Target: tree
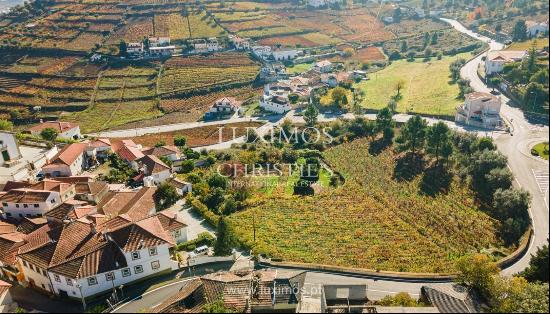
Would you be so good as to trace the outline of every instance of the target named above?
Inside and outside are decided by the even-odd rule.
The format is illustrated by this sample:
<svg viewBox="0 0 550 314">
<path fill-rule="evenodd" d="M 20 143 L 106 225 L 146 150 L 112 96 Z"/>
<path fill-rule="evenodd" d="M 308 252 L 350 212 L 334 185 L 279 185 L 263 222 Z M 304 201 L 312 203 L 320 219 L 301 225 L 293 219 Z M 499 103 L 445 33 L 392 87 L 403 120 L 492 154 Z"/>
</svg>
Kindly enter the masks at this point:
<svg viewBox="0 0 550 314">
<path fill-rule="evenodd" d="M 193 171 L 195 167 L 195 165 L 194 161 L 190 160 L 185 160 L 181 165 L 181 172 L 184 173 L 189 173 Z"/>
<path fill-rule="evenodd" d="M 427 126 L 427 122 L 420 116 L 416 115 L 409 119 L 402 128 L 400 136 L 398 137 L 396 141 L 399 145 L 398 148 L 403 151 L 410 151 L 412 154 L 412 156 L 416 156 L 417 151 L 423 148 L 425 143 L 426 132 Z"/>
<path fill-rule="evenodd" d="M 514 243 L 521 238 L 527 229 L 531 222 L 528 211 L 531 198 L 530 194 L 526 190 L 509 189 L 505 190 L 499 189 L 494 193 L 493 200 L 494 198 L 493 205 L 494 214 L 502 223 L 502 237 L 507 245 Z"/>
<path fill-rule="evenodd" d="M 119 43 L 119 56 L 123 57 L 127 56 L 127 44 L 126 42 L 121 40 Z"/>
<path fill-rule="evenodd" d="M 485 151 L 479 151 L 474 154 L 469 162 L 468 172 L 472 178 L 472 187 L 478 194 L 482 200 L 491 201 L 494 192 L 487 183 L 487 175 L 494 169 L 501 169 L 507 167 L 507 158 L 499 152 L 495 151 L 483 150 Z"/>
<path fill-rule="evenodd" d="M 163 183 L 159 185 L 153 197 L 155 202 L 156 208 L 159 212 L 170 207 L 176 203 L 180 198 L 175 187 L 167 183 Z"/>
<path fill-rule="evenodd" d="M 410 307 L 414 307 L 418 306 L 418 304 L 416 300 L 407 293 L 405 292 L 400 292 L 394 296 L 390 295 L 386 296 L 379 301 L 378 304 L 382 306 L 386 306 L 391 307 L 389 306 L 397 307 L 395 306 Z"/>
<path fill-rule="evenodd" d="M 486 176 L 487 181 L 489 190 L 493 193 L 497 190 L 500 189 L 504 190 L 508 189 L 512 187 L 513 175 L 511 171 L 507 168 L 497 168 L 491 170 Z"/>
<path fill-rule="evenodd" d="M 401 49 L 400 49 L 402 53 L 405 53 L 408 49 L 408 44 L 406 40 L 403 40 L 401 44 Z"/>
<path fill-rule="evenodd" d="M 183 136 L 175 136 L 174 139 L 174 145 L 178 147 L 185 147 L 186 145 L 186 138 Z"/>
<path fill-rule="evenodd" d="M 10 121 L 4 119 L 0 119 L 0 130 L 5 131 L 12 131 L 13 129 L 13 123 Z"/>
<path fill-rule="evenodd" d="M 228 189 L 229 184 L 228 179 L 225 177 L 217 173 L 215 173 L 210 176 L 207 181 L 209 186 L 212 188 L 220 188 L 224 190 Z"/>
<path fill-rule="evenodd" d="M 344 48 L 343 54 L 345 58 L 349 58 L 351 57 L 355 54 L 355 50 L 352 48 L 346 48 L 345 50 Z"/>
<path fill-rule="evenodd" d="M 545 246 L 539 247 L 535 255 L 533 255 L 530 261 L 529 266 L 522 274 L 528 281 L 533 282 L 542 282 L 549 283 L 549 249 L 548 244 L 543 245 Z"/>
<path fill-rule="evenodd" d="M 527 28 L 525 20 L 518 20 L 515 25 L 512 32 L 512 37 L 514 41 L 525 41 L 527 38 Z"/>
<path fill-rule="evenodd" d="M 450 157 L 453 151 L 453 147 L 451 139 L 451 131 L 446 123 L 440 121 L 427 129 L 427 152 L 436 158 L 436 164 L 439 164 L 440 158 L 441 156 L 445 161 Z"/>
<path fill-rule="evenodd" d="M 225 193 L 224 189 L 220 188 L 214 188 L 208 193 L 206 195 L 203 202 L 208 208 L 209 209 L 214 212 L 219 213 L 220 204 L 221 205 L 222 205 L 225 199 Z"/>
<path fill-rule="evenodd" d="M 214 246 L 214 254 L 217 256 L 226 256 L 231 254 L 233 249 L 234 241 L 231 232 L 230 227 L 227 223 L 223 215 L 219 218 L 218 222 L 216 236 L 216 240 Z"/>
<path fill-rule="evenodd" d="M 401 91 L 405 86 L 406 84 L 404 80 L 400 80 L 395 83 L 395 89 L 397 93 L 397 96 L 399 96 L 401 95 Z"/>
<path fill-rule="evenodd" d="M 528 57 L 527 60 L 527 72 L 530 78 L 533 74 L 534 74 L 537 68 L 537 59 L 538 59 L 537 55 L 537 51 L 535 46 L 533 46 L 529 51 Z"/>
<path fill-rule="evenodd" d="M 312 127 L 316 125 L 317 123 L 317 119 L 319 114 L 319 110 L 312 104 L 309 104 L 305 111 L 304 112 L 303 116 L 307 126 Z"/>
<path fill-rule="evenodd" d="M 457 269 L 459 273 L 456 279 L 459 283 L 463 284 L 475 290 L 485 297 L 489 297 L 490 296 L 494 281 L 494 276 L 498 274 L 500 270 L 497 266 L 487 255 L 481 254 L 476 254 L 472 255 L 468 255 L 461 258 L 457 261 Z"/>
<path fill-rule="evenodd" d="M 58 131 L 56 129 L 52 128 L 46 128 L 41 131 L 40 136 L 44 139 L 51 142 L 55 141 L 58 135 Z"/>
<path fill-rule="evenodd" d="M 376 118 L 376 123 L 378 131 L 383 131 L 387 128 L 393 128 L 394 124 L 393 118 L 393 114 L 390 108 L 386 107 L 385 107 L 378 112 Z"/>
<path fill-rule="evenodd" d="M 492 312 L 497 313 L 548 313 L 549 303 L 549 293 L 548 284 L 530 283 L 522 277 L 500 277 L 496 276 L 491 291 L 491 297 L 489 301 Z"/>
<path fill-rule="evenodd" d="M 218 300 L 210 303 L 205 304 L 202 308 L 202 313 L 236 313 L 230 308 L 226 307 L 224 302 L 222 298 Z"/>
<path fill-rule="evenodd" d="M 394 113 L 396 113 L 398 104 L 396 103 L 398 102 L 394 100 L 396 99 L 391 99 L 388 103 L 388 108 L 390 108 L 390 110 Z"/>
<path fill-rule="evenodd" d="M 335 87 L 331 92 L 331 96 L 333 103 L 337 105 L 337 106 L 341 106 L 345 104 L 347 104 L 347 90 L 341 87 Z"/>
</svg>

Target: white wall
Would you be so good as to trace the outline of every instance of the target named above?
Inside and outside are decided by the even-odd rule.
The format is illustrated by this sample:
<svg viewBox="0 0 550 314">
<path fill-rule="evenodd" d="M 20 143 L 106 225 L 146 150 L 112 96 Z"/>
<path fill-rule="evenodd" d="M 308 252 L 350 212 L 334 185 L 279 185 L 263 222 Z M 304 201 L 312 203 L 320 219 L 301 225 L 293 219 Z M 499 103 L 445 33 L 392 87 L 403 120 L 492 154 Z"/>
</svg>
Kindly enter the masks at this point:
<svg viewBox="0 0 550 314">
<path fill-rule="evenodd" d="M 168 179 L 170 178 L 171 174 L 170 170 L 168 169 L 165 170 L 154 174 L 152 174 L 155 184 L 160 184 L 164 182 Z"/>
<path fill-rule="evenodd" d="M 43 289 L 52 293 L 51 284 L 48 277 L 43 273 L 47 274 L 46 270 L 39 268 L 35 265 L 31 264 L 26 261 L 27 265 L 20 259 L 18 258 L 19 262 L 23 269 L 23 273 L 25 277 L 25 281 L 29 284 L 33 280 L 36 287 Z"/>
<path fill-rule="evenodd" d="M 76 127 L 66 131 L 59 134 L 58 135 L 59 138 L 68 139 L 74 139 L 75 135 L 78 138 L 82 137 L 81 136 L 80 127 L 78 126 Z"/>
<path fill-rule="evenodd" d="M 157 255 L 150 256 L 148 248 L 139 251 L 140 255 L 140 259 L 136 260 L 132 260 L 131 253 L 125 253 L 125 255 L 131 275 L 127 277 L 123 277 L 122 272 L 123 268 L 114 271 L 115 278 L 114 282 L 114 286 L 126 285 L 134 281 L 168 270 L 176 270 L 178 266 L 177 262 L 170 259 L 170 254 L 167 244 L 157 247 Z M 89 277 L 76 280 L 72 280 L 73 286 L 67 285 L 67 278 L 63 276 L 59 275 L 60 282 L 56 281 L 55 275 L 50 273 L 55 293 L 59 295 L 59 290 L 63 290 L 71 297 L 80 298 L 82 297 L 76 283 L 82 285 L 82 293 L 84 297 L 88 297 L 108 291 L 113 288 L 113 282 L 106 280 L 106 273 L 98 274 L 94 276 L 97 280 L 97 285 L 89 285 L 88 280 Z M 151 263 L 155 261 L 159 261 L 160 266 L 157 270 L 153 270 Z M 143 272 L 136 274 L 135 269 L 137 265 L 143 266 Z"/>
<path fill-rule="evenodd" d="M 28 215 L 31 217 L 42 216 L 48 211 L 54 207 L 62 203 L 59 193 L 55 192 L 51 192 L 50 196 L 48 198 L 45 202 L 25 204 L 21 203 L 13 203 L 9 202 L 1 204 L 4 212 L 5 218 L 13 218 L 19 220 Z M 12 216 L 7 216 L 9 212 Z M 38 204 L 38 207 L 34 206 Z"/>
<path fill-rule="evenodd" d="M 10 160 L 16 160 L 20 158 L 21 158 L 21 154 L 17 145 L 16 139 L 14 134 L 6 132 L 0 132 L 0 150 L 4 151 L 4 147 L 6 149 L 9 156 Z M 4 165 L 5 161 L 2 154 L 0 154 L 0 165 Z"/>
</svg>

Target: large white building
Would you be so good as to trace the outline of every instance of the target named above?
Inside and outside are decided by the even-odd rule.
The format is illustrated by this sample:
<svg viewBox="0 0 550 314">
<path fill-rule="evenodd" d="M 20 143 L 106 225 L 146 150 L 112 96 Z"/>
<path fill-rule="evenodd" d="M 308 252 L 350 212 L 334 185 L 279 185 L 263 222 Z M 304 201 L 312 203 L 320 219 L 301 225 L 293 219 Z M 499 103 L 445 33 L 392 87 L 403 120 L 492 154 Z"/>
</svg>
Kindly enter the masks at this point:
<svg viewBox="0 0 550 314">
<path fill-rule="evenodd" d="M 487 75 L 491 75 L 497 73 L 499 73 L 503 71 L 505 65 L 509 63 L 522 61 L 528 55 L 528 51 L 520 51 L 504 50 L 499 51 L 492 51 L 488 52 L 485 62 L 485 71 Z"/>
<path fill-rule="evenodd" d="M 545 34 L 549 31 L 549 27 L 548 22 L 547 22 L 526 21 L 527 30 L 527 34 L 531 37 L 536 37 L 541 34 Z"/>
<path fill-rule="evenodd" d="M 501 107 L 501 99 L 498 97 L 488 93 L 476 92 L 465 95 L 465 103 L 457 108 L 457 112 L 455 118 L 455 122 L 478 127 L 493 128 L 501 125 L 500 111 Z"/>
<path fill-rule="evenodd" d="M 290 49 L 280 48 L 279 49 L 275 49 L 272 53 L 274 60 L 279 61 L 290 61 L 296 58 L 298 54 L 298 51 L 294 49 Z"/>
</svg>

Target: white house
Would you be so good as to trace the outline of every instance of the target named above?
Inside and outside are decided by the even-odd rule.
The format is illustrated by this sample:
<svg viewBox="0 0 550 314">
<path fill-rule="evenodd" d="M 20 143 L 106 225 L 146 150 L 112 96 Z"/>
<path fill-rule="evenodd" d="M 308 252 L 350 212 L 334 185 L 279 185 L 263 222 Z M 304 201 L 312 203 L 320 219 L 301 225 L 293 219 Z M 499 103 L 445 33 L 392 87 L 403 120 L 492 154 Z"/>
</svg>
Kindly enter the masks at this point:
<svg viewBox="0 0 550 314">
<path fill-rule="evenodd" d="M 386 17 L 385 17 L 382 19 L 384 23 L 389 24 L 395 23 L 394 22 L 394 18 L 392 16 L 388 16 Z"/>
<path fill-rule="evenodd" d="M 54 177 L 63 177 L 76 176 L 82 174 L 82 172 L 88 168 L 87 154 L 88 150 L 88 144 L 84 143 L 74 143 L 66 146 L 57 154 L 50 163 L 41 169 L 45 176 Z"/>
<path fill-rule="evenodd" d="M 547 22 L 526 21 L 527 31 L 528 35 L 531 37 L 536 37 L 540 34 L 545 34 L 549 31 L 549 27 L 548 22 Z"/>
<path fill-rule="evenodd" d="M 22 155 L 20 150 L 14 133 L 2 131 L 0 134 L 0 167 L 5 165 L 21 159 Z"/>
<path fill-rule="evenodd" d="M 207 42 L 205 39 L 196 39 L 191 42 L 195 51 L 195 52 L 199 53 L 206 52 L 208 51 L 208 47 Z"/>
<path fill-rule="evenodd" d="M 133 42 L 127 44 L 127 54 L 132 55 L 141 55 L 145 52 L 144 48 L 144 44 L 141 42 Z"/>
<path fill-rule="evenodd" d="M 31 135 L 36 136 L 40 136 L 41 132 L 45 129 L 51 128 L 57 131 L 58 133 L 57 137 L 64 139 L 78 139 L 82 137 L 81 135 L 80 128 L 78 125 L 69 122 L 53 121 L 45 122 L 30 128 L 28 131 Z"/>
<path fill-rule="evenodd" d="M 149 52 L 150 56 L 155 57 L 170 56 L 175 54 L 176 52 L 176 46 L 172 45 L 170 46 L 165 46 L 151 47 L 149 48 Z"/>
<path fill-rule="evenodd" d="M 89 145 L 88 150 L 95 150 L 97 156 L 105 158 L 112 150 L 112 148 L 110 140 L 106 138 L 100 138 L 89 142 L 88 147 Z"/>
<path fill-rule="evenodd" d="M 147 155 L 137 160 L 139 164 L 144 175 L 152 177 L 155 184 L 160 184 L 168 180 L 171 176 L 171 168 L 158 158 L 153 155 Z"/>
<path fill-rule="evenodd" d="M 149 47 L 161 47 L 170 46 L 170 44 L 171 42 L 169 37 L 151 37 L 147 40 L 149 40 Z"/>
<path fill-rule="evenodd" d="M 316 8 L 325 7 L 333 4 L 342 3 L 342 0 L 307 0 L 307 5 L 311 7 Z"/>
<path fill-rule="evenodd" d="M 175 177 L 168 181 L 168 183 L 174 187 L 179 195 L 182 196 L 192 192 L 192 184 L 181 180 L 176 177 Z"/>
<path fill-rule="evenodd" d="M 231 42 L 237 51 L 238 50 L 250 50 L 250 40 L 246 38 L 242 38 L 236 35 L 229 35 L 228 37 Z"/>
<path fill-rule="evenodd" d="M 503 71 L 505 65 L 509 63 L 522 61 L 523 59 L 527 57 L 528 53 L 527 51 L 499 50 L 501 51 L 492 51 L 488 52 L 485 63 L 485 71 L 487 75 L 491 75 L 497 73 L 499 73 Z"/>
<path fill-rule="evenodd" d="M 153 155 L 159 158 L 165 158 L 173 162 L 174 161 L 181 159 L 182 155 L 180 150 L 178 147 L 174 146 L 166 145 L 162 145 L 164 146 L 158 146 L 151 148 L 149 148 L 142 150 L 143 154 L 148 155 Z"/>
<path fill-rule="evenodd" d="M 177 244 L 182 243 L 188 241 L 188 229 L 180 213 L 169 210 L 160 211 L 156 216 L 162 225 L 164 230 L 168 231 L 172 236 Z"/>
<path fill-rule="evenodd" d="M 314 67 L 315 70 L 322 73 L 328 73 L 332 71 L 333 69 L 333 63 L 328 60 L 322 60 L 324 61 L 317 62 Z"/>
<path fill-rule="evenodd" d="M 280 48 L 279 49 L 275 49 L 272 53 L 273 57 L 276 61 L 288 61 L 292 60 L 296 58 L 298 54 L 298 51 L 294 49 L 290 49 Z"/>
<path fill-rule="evenodd" d="M 237 101 L 234 97 L 224 97 L 215 101 L 212 105 L 206 115 L 215 115 L 226 114 L 241 113 L 242 111 L 241 102 Z"/>
<path fill-rule="evenodd" d="M 257 57 L 266 60 L 272 56 L 272 50 L 270 46 L 253 46 L 252 49 L 252 53 Z"/>
<path fill-rule="evenodd" d="M 208 53 L 209 52 L 215 52 L 220 51 L 222 47 L 217 39 L 218 38 L 213 37 L 208 39 L 207 38 L 207 42 L 206 44 Z"/>
<path fill-rule="evenodd" d="M 53 191 L 36 190 L 25 188 L 20 189 L 14 189 L 9 191 L 0 197 L 0 202 L 2 206 L 2 217 L 5 219 L 11 219 L 20 220 L 25 217 L 30 218 L 40 217 L 53 208 L 59 205 L 63 202 L 59 192 Z"/>
<path fill-rule="evenodd" d="M 290 103 L 288 96 L 290 94 L 286 88 L 281 89 L 276 85 L 269 85 L 269 84 L 264 87 L 264 92 L 260 99 L 260 107 L 265 110 L 279 114 L 286 113 L 292 109 Z"/>
<path fill-rule="evenodd" d="M 475 92 L 466 95 L 465 103 L 457 108 L 457 112 L 455 118 L 455 122 L 478 127 L 492 128 L 500 126 L 501 122 L 500 114 L 501 104 L 501 99 L 498 97 L 489 93 Z"/>
<path fill-rule="evenodd" d="M 35 231 L 27 236 L 27 243 L 20 248 L 17 258 L 22 266 L 24 277 L 23 284 L 58 296 L 77 300 L 112 292 L 116 288 L 146 278 L 179 269 L 178 263 L 170 258 L 170 249 L 176 242 L 169 230 L 165 230 L 159 218 L 155 215 L 133 222 L 126 220 L 113 219 L 98 225 L 87 219 L 83 218 L 62 224 L 50 223 Z"/>
</svg>

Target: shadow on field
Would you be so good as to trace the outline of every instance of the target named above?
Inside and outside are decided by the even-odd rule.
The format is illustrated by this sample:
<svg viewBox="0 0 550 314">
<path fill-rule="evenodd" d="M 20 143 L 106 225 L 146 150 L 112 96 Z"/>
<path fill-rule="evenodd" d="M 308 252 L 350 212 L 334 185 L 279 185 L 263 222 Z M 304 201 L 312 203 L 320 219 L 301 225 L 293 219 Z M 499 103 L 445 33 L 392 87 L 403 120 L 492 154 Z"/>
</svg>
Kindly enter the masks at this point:
<svg viewBox="0 0 550 314">
<path fill-rule="evenodd" d="M 410 181 L 423 172 L 424 168 L 424 162 L 421 156 L 410 153 L 407 153 L 398 158 L 394 169 L 394 173 L 393 178 L 398 181 Z"/>
<path fill-rule="evenodd" d="M 426 169 L 424 173 L 420 187 L 420 190 L 422 194 L 434 197 L 440 194 L 447 194 L 450 188 L 453 178 L 453 174 L 449 172 L 447 168 L 440 164 L 441 165 L 434 165 Z"/>
</svg>

